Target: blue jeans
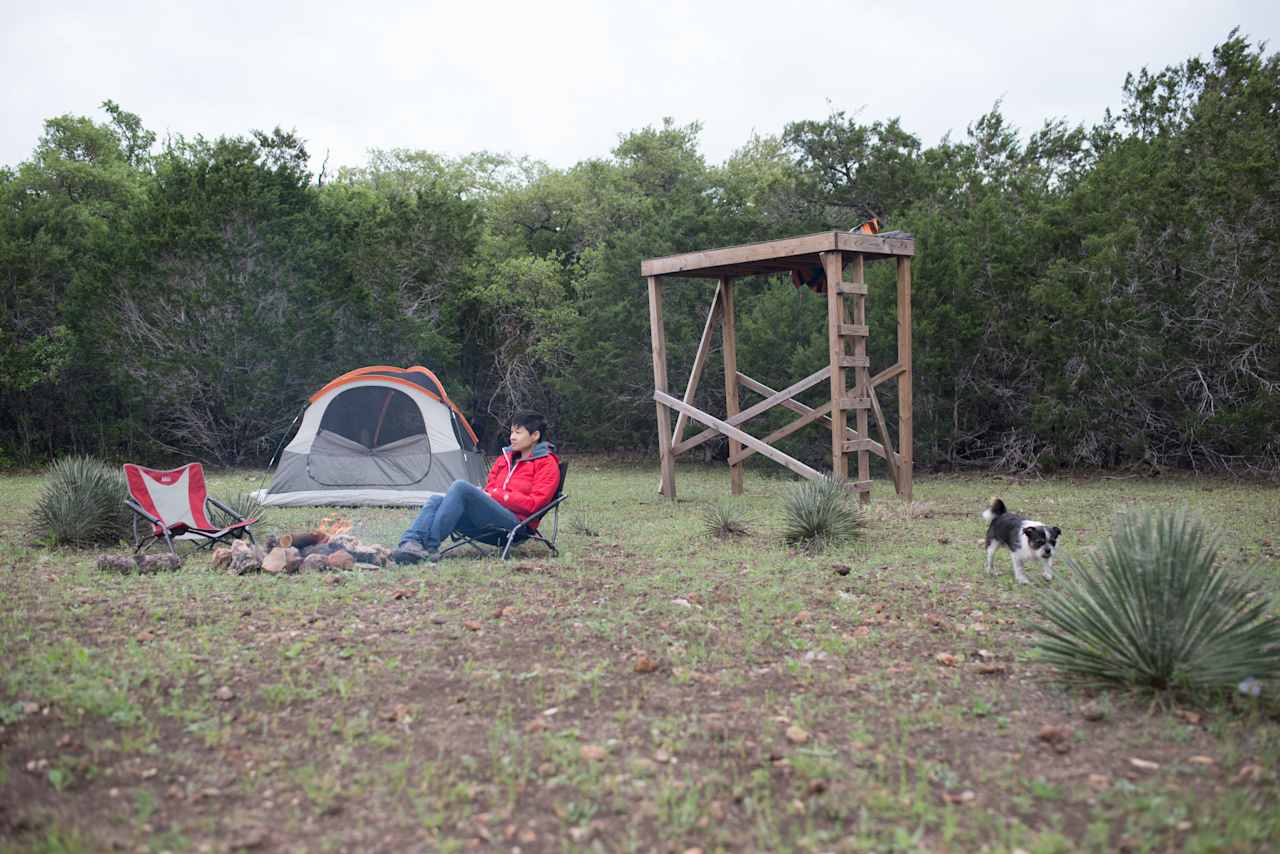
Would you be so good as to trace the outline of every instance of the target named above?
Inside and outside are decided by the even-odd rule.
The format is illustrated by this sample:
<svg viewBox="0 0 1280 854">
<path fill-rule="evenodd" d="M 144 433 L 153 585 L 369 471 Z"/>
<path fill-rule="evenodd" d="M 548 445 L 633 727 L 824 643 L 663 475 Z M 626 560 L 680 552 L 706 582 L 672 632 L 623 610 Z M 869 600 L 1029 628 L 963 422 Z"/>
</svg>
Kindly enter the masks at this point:
<svg viewBox="0 0 1280 854">
<path fill-rule="evenodd" d="M 483 490 L 464 480 L 456 480 L 444 495 L 432 496 L 423 507 L 417 518 L 401 537 L 401 542 L 412 539 L 429 551 L 438 549 L 442 541 L 456 530 L 469 536 L 475 536 L 491 526 L 510 530 L 520 522 L 518 517 L 489 496 Z"/>
</svg>

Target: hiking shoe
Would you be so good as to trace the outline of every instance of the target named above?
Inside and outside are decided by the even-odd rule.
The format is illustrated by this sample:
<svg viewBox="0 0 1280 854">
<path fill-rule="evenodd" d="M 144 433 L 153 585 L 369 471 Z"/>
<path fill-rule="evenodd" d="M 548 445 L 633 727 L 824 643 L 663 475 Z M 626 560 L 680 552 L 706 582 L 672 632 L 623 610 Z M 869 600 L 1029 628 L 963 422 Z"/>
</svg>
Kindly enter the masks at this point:
<svg viewBox="0 0 1280 854">
<path fill-rule="evenodd" d="M 401 543 L 389 556 L 395 563 L 403 565 L 410 564 L 416 564 L 424 560 L 433 563 L 438 561 L 438 554 L 436 550 L 429 551 L 416 541 L 408 540 Z"/>
</svg>

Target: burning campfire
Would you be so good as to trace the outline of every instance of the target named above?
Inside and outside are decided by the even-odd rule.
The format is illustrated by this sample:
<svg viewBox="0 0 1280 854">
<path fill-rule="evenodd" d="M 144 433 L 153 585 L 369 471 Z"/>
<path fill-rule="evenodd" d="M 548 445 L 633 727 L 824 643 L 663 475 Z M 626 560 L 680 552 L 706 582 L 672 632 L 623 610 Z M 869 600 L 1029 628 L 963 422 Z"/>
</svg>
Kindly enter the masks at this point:
<svg viewBox="0 0 1280 854">
<path fill-rule="evenodd" d="M 354 525 L 349 519 L 326 517 L 310 530 L 268 537 L 262 546 L 253 546 L 240 539 L 229 548 L 216 548 L 213 554 L 214 566 L 238 575 L 261 570 L 270 574 L 293 573 L 302 571 L 375 570 L 388 565 L 391 549 L 376 543 L 364 543 L 350 533 Z"/>
<path fill-rule="evenodd" d="M 324 517 L 314 531 L 315 533 L 325 535 L 326 539 L 331 539 L 339 535 L 345 534 L 352 530 L 354 524 L 349 520 L 340 518 Z"/>
</svg>

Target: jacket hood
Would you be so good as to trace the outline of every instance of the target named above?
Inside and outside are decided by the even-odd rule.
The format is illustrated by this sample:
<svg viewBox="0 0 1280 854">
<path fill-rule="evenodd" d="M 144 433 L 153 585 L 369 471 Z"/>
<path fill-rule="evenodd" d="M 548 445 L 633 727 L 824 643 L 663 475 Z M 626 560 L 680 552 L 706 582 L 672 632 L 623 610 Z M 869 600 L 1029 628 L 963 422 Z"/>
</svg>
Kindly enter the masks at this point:
<svg viewBox="0 0 1280 854">
<path fill-rule="evenodd" d="M 554 444 L 550 442 L 543 441 L 535 444 L 526 455 L 519 458 L 522 460 L 530 460 L 539 458 L 549 456 L 555 453 L 556 448 Z M 503 448 L 503 454 L 510 460 L 512 459 L 513 451 L 511 446 L 507 446 Z"/>
</svg>

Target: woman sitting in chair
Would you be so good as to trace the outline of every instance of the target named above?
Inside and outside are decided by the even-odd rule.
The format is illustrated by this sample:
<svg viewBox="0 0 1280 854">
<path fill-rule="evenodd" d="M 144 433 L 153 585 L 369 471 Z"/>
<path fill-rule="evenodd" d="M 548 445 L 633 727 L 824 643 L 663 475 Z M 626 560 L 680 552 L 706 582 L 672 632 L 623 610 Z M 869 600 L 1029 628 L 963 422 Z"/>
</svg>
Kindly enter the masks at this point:
<svg viewBox="0 0 1280 854">
<path fill-rule="evenodd" d="M 547 429 L 545 418 L 533 412 L 522 412 L 513 417 L 508 445 L 492 466 L 483 490 L 464 480 L 456 480 L 444 495 L 434 496 L 428 500 L 413 523 L 402 536 L 398 548 L 390 555 L 397 564 L 412 564 L 424 560 L 438 562 L 440 544 L 455 530 L 468 536 L 475 536 L 489 529 L 500 528 L 509 531 L 521 521 L 544 506 L 555 496 L 559 483 L 559 461 L 553 444 L 545 440 Z"/>
</svg>

